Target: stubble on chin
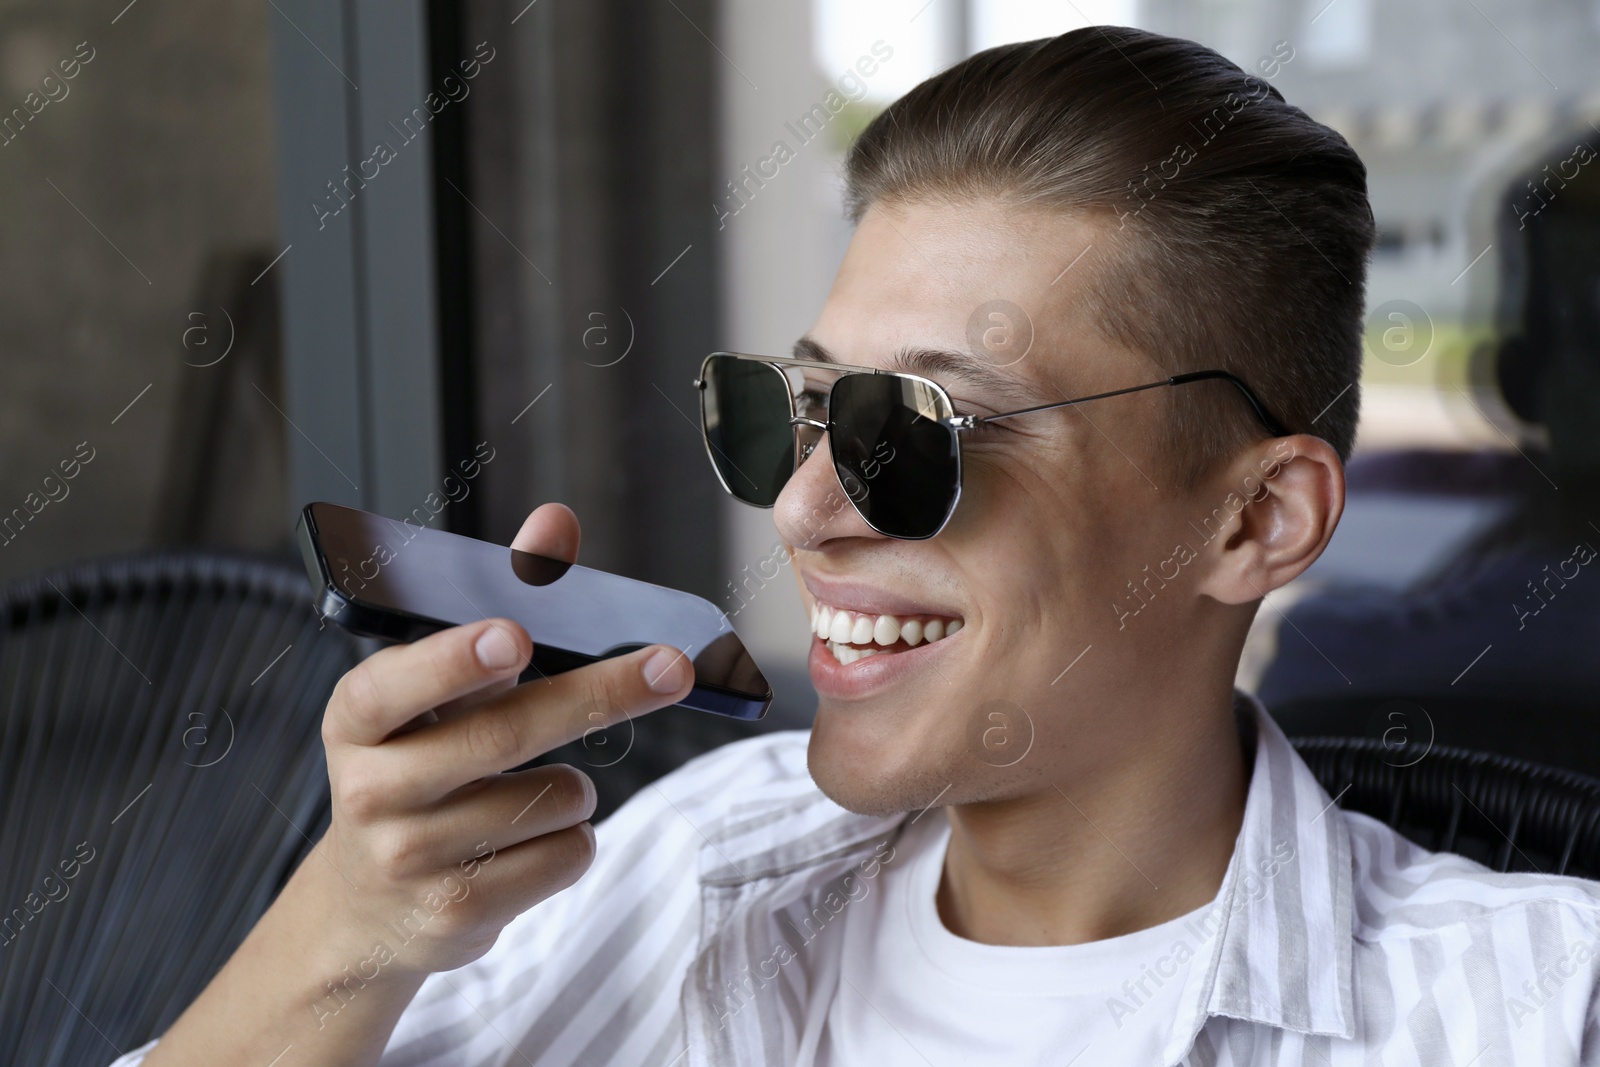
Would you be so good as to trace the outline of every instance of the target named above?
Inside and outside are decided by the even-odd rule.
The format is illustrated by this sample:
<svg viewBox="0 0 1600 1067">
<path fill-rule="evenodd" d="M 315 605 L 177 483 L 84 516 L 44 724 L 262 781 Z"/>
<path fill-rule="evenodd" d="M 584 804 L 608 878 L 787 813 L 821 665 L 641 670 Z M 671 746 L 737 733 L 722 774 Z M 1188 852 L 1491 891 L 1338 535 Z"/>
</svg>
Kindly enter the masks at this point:
<svg viewBox="0 0 1600 1067">
<path fill-rule="evenodd" d="M 936 799 L 942 801 L 950 792 L 951 778 L 923 760 L 912 762 L 904 759 L 892 761 L 870 753 L 843 751 L 832 742 L 825 730 L 821 732 L 814 728 L 807 754 L 808 771 L 822 793 L 845 810 L 862 816 L 881 817 L 923 810 Z"/>
</svg>

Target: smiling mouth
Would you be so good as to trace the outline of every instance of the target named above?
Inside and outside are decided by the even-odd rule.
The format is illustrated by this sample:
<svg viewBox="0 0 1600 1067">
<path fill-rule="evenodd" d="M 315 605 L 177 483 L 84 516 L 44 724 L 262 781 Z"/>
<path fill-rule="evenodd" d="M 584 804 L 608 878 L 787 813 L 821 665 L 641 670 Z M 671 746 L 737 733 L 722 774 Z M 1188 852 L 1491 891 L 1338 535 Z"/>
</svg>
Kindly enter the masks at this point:
<svg viewBox="0 0 1600 1067">
<path fill-rule="evenodd" d="M 903 652 L 920 645 L 939 641 L 958 632 L 963 626 L 962 618 L 926 614 L 908 615 L 875 615 L 855 612 L 816 602 L 812 608 L 811 629 L 838 662 L 845 665 L 873 655 Z"/>
</svg>

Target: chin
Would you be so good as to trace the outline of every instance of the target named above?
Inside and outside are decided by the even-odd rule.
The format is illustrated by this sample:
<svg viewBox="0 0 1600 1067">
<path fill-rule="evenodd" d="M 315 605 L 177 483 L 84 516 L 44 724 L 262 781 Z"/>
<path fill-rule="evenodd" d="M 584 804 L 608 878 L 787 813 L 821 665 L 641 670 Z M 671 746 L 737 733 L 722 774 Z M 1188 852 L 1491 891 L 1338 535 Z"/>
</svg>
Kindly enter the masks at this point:
<svg viewBox="0 0 1600 1067">
<path fill-rule="evenodd" d="M 919 753 L 899 749 L 876 731 L 853 730 L 837 722 L 823 705 L 812 728 L 807 754 L 808 770 L 821 792 L 841 807 L 856 814 L 876 817 L 920 810 L 928 806 L 951 782 L 949 774 L 942 774 Z M 905 734 L 898 734 L 903 745 Z"/>
</svg>

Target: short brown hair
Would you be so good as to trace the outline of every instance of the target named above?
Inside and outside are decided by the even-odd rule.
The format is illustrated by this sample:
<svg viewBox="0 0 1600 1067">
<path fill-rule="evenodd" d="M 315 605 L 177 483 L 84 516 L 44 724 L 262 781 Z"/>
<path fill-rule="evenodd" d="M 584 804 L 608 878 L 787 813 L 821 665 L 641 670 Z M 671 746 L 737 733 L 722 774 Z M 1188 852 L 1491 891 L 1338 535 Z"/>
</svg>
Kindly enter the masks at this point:
<svg viewBox="0 0 1600 1067">
<path fill-rule="evenodd" d="M 1358 423 L 1366 263 L 1375 236 L 1363 163 L 1343 137 L 1286 102 L 1275 87 L 1200 44 L 1129 28 L 1088 27 L 1053 38 L 990 48 L 923 82 L 876 117 L 855 142 L 846 161 L 847 211 L 856 222 L 873 202 L 998 195 L 1018 202 L 1090 209 L 1119 219 L 1115 242 L 1090 276 L 1099 325 L 1108 337 L 1149 355 L 1171 373 L 1220 367 L 1241 376 L 1289 431 L 1315 433 L 1348 460 Z M 1168 390 L 1170 447 L 1180 479 L 1190 485 L 1211 463 L 1264 433 L 1237 392 L 1220 382 Z M 1293 59 L 1291 50 L 1262 59 L 1263 73 Z"/>
</svg>

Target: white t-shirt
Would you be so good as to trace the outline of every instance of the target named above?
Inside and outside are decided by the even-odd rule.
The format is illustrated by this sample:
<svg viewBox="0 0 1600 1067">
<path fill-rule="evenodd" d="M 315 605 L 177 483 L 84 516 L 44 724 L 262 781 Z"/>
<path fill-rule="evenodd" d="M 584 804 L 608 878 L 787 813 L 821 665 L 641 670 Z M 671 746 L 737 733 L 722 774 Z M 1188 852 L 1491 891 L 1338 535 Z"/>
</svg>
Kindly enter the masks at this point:
<svg viewBox="0 0 1600 1067">
<path fill-rule="evenodd" d="M 1171 1030 L 1191 961 L 1215 933 L 1216 924 L 1203 922 L 1213 903 L 1166 923 L 1123 936 L 1079 945 L 1027 947 L 989 945 L 961 938 L 944 927 L 935 903 L 951 829 L 941 812 L 935 812 L 908 827 L 870 892 L 847 905 L 841 936 L 829 945 L 836 985 L 811 997 L 797 1067 L 842 1067 L 869 1063 L 873 1067 L 1015 1067 L 1026 1064 L 1158 1064 Z"/>
</svg>

